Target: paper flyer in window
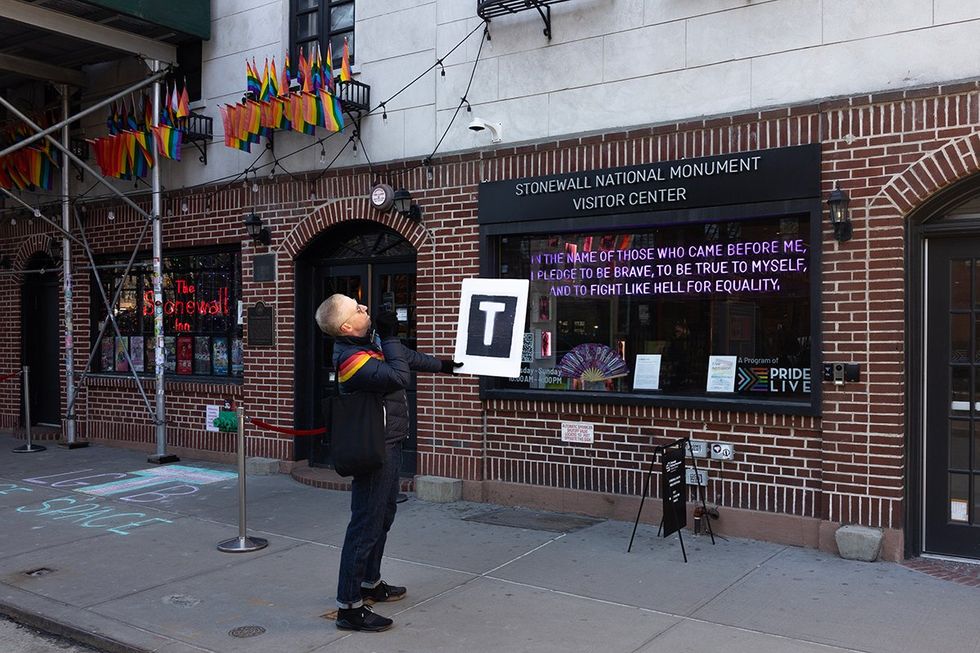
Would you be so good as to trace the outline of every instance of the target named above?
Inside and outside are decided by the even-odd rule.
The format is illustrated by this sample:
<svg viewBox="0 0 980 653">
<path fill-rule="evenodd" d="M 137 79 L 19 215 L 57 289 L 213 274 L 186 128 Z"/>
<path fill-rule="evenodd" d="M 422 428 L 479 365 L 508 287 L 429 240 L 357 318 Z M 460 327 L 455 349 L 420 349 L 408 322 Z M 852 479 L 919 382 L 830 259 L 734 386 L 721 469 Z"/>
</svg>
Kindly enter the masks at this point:
<svg viewBox="0 0 980 653">
<path fill-rule="evenodd" d="M 177 360 L 177 356 L 176 337 L 172 336 L 165 336 L 164 339 L 165 372 L 170 373 L 176 372 Z"/>
<path fill-rule="evenodd" d="M 128 337 L 124 336 L 115 338 L 115 370 L 118 372 L 129 372 L 129 365 L 126 358 L 126 354 L 128 347 Z"/>
<path fill-rule="evenodd" d="M 132 336 L 130 339 L 130 357 L 132 361 L 132 369 L 136 372 L 144 372 L 144 338 L 141 336 Z"/>
<path fill-rule="evenodd" d="M 707 392 L 724 392 L 729 393 L 734 392 L 736 373 L 737 356 L 709 356 L 708 371 L 706 389 Z"/>
<path fill-rule="evenodd" d="M 104 337 L 101 343 L 101 354 L 100 358 L 102 372 L 112 372 L 115 368 L 114 360 L 115 348 L 114 340 L 112 338 Z"/>
<path fill-rule="evenodd" d="M 243 357 L 243 346 L 241 338 L 232 338 L 231 359 L 231 363 L 232 375 L 239 376 L 243 375 L 244 368 Z"/>
<path fill-rule="evenodd" d="M 969 505 L 969 501 L 958 499 L 950 499 L 950 521 L 963 522 L 969 522 L 969 517 L 968 513 Z"/>
<path fill-rule="evenodd" d="M 193 366 L 194 374 L 203 375 L 209 375 L 212 373 L 211 368 L 211 355 L 210 338 L 207 336 L 196 336 L 194 339 L 194 361 Z"/>
<path fill-rule="evenodd" d="M 193 338 L 189 336 L 182 336 L 177 337 L 176 348 L 176 372 L 180 375 L 189 375 L 193 373 L 193 369 L 194 347 Z"/>
<path fill-rule="evenodd" d="M 150 373 L 154 373 L 156 369 L 155 348 L 156 339 L 153 337 L 145 337 L 144 340 L 144 371 Z"/>
<path fill-rule="evenodd" d="M 212 342 L 213 370 L 215 375 L 227 375 L 229 367 L 228 360 L 229 362 L 228 338 L 224 337 L 213 337 Z"/>
<path fill-rule="evenodd" d="M 633 386 L 634 390 L 660 390 L 660 376 L 662 355 L 658 354 L 637 354 L 635 362 Z"/>
</svg>

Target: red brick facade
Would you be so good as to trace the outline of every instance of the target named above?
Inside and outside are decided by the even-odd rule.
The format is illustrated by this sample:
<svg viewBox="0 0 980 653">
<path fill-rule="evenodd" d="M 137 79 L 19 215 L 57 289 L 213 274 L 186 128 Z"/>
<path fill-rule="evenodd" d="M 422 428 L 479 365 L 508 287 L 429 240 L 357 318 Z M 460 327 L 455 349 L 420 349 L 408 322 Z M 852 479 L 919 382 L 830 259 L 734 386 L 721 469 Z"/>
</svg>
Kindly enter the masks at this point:
<svg viewBox="0 0 980 653">
<path fill-rule="evenodd" d="M 254 206 L 272 233 L 271 250 L 279 255 L 275 282 L 251 282 L 253 244 L 242 247 L 243 301 L 270 303 L 276 310 L 276 347 L 246 349 L 244 385 L 168 383 L 168 446 L 217 452 L 232 452 L 230 438 L 201 429 L 204 406 L 230 395 L 243 402 L 249 415 L 285 427 L 293 426 L 294 356 L 301 343 L 294 342 L 294 260 L 314 237 L 338 223 L 354 219 L 378 220 L 401 234 L 417 249 L 419 350 L 451 358 L 461 279 L 479 275 L 478 182 L 598 169 L 753 150 L 819 143 L 823 153 L 821 188 L 825 196 L 837 184 L 850 195 L 854 237 L 846 243 L 835 242 L 828 223 L 823 223 L 822 318 L 823 359 L 859 363 L 862 381 L 838 388 L 824 383 L 821 416 L 813 417 L 654 407 L 577 404 L 553 400 L 481 400 L 474 378 L 434 377 L 418 384 L 419 472 L 491 484 L 587 491 L 604 495 L 639 495 L 655 442 L 686 435 L 734 443 L 738 455 L 732 462 L 703 461 L 711 476 L 707 498 L 721 507 L 827 523 L 858 523 L 887 529 L 899 540 L 905 517 L 906 486 L 907 425 L 906 368 L 906 217 L 923 202 L 980 169 L 980 84 L 968 84 L 851 98 L 810 105 L 438 158 L 431 168 L 394 164 L 381 168 L 331 171 L 314 180 L 262 182 L 257 196 L 241 184 L 192 190 L 186 215 L 178 209 L 164 219 L 165 247 L 180 248 L 246 241 L 241 219 Z M 96 378 L 84 385 L 78 407 L 79 437 L 151 444 L 155 435 L 151 420 L 131 380 Z M 115 206 L 116 221 L 106 221 L 106 207 L 88 209 L 87 232 L 97 253 L 116 252 L 131 245 L 143 222 L 134 212 Z M 377 214 L 365 198 L 372 183 L 380 176 L 412 190 L 424 213 L 424 228 L 393 213 Z M 15 269 L 47 242 L 45 225 L 19 223 L 4 234 L 2 252 L 12 254 Z M 77 271 L 75 297 L 76 362 L 83 367 L 89 338 L 89 290 L 87 273 Z M 9 361 L 17 360 L 19 343 L 19 276 L 4 291 L 8 308 L 0 341 Z M 248 427 L 248 454 L 293 459 L 292 439 Z M 571 446 L 559 441 L 560 421 L 579 420 L 595 423 L 594 446 Z M 0 384 L 0 426 L 18 423 L 17 381 Z M 178 207 L 182 197 L 174 192 L 165 204 Z M 811 544 L 812 537 L 785 538 Z M 74 264 L 85 263 L 75 248 Z"/>
</svg>

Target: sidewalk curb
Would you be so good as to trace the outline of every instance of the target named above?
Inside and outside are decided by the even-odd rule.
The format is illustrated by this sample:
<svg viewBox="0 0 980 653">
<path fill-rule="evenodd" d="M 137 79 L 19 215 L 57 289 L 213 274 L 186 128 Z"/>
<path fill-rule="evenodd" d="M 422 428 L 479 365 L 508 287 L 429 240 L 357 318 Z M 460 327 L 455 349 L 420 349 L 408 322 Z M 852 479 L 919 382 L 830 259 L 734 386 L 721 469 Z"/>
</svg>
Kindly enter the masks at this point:
<svg viewBox="0 0 980 653">
<path fill-rule="evenodd" d="M 83 609 L 40 596 L 0 582 L 0 614 L 14 621 L 60 637 L 103 650 L 107 653 L 165 653 L 192 652 L 201 653 L 204 649 L 159 636 Z M 77 623 L 80 618 L 87 623 Z M 127 642 L 140 642 L 135 645 Z"/>
</svg>

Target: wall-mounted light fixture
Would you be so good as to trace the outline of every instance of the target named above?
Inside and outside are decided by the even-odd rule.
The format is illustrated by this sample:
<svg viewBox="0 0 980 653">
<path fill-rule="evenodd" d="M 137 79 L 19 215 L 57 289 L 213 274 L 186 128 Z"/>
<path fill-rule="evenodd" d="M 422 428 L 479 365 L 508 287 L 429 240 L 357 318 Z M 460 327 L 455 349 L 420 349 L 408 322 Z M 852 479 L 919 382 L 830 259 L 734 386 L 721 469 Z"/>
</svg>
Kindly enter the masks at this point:
<svg viewBox="0 0 980 653">
<path fill-rule="evenodd" d="M 413 203 L 411 193 L 405 189 L 399 189 L 394 192 L 393 205 L 396 211 L 400 214 L 416 222 L 420 222 L 422 215 L 420 207 L 415 203 Z"/>
<path fill-rule="evenodd" d="M 836 185 L 828 197 L 827 202 L 836 240 L 843 242 L 851 239 L 853 230 L 849 214 L 849 197 L 845 192 L 839 189 Z"/>
<path fill-rule="evenodd" d="M 46 252 L 51 259 L 56 262 L 60 261 L 62 257 L 62 247 L 63 245 L 62 240 L 55 236 L 49 236 Z"/>
<path fill-rule="evenodd" d="M 245 218 L 244 223 L 247 232 L 254 242 L 265 245 L 269 245 L 271 241 L 271 235 L 268 229 L 263 226 L 261 218 L 256 214 L 252 213 Z"/>
</svg>

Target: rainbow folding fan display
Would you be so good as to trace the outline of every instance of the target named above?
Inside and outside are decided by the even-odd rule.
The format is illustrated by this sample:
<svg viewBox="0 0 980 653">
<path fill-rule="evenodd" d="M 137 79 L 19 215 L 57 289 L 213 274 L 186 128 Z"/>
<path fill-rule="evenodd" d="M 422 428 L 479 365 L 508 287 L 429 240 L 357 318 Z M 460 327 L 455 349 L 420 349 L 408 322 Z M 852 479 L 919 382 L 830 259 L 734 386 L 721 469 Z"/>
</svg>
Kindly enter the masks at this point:
<svg viewBox="0 0 980 653">
<path fill-rule="evenodd" d="M 558 372 L 562 377 L 580 379 L 585 382 L 593 382 L 606 380 L 627 375 L 630 371 L 623 359 L 610 347 L 596 343 L 585 343 L 575 347 L 563 356 L 557 367 Z"/>
</svg>

